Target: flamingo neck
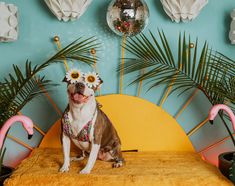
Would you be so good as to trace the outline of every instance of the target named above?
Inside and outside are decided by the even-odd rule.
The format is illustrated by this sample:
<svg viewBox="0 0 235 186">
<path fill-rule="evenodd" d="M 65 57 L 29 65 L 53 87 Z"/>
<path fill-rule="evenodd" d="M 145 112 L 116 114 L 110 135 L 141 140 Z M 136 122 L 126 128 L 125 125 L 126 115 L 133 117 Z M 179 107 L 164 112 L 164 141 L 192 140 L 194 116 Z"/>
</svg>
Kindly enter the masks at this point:
<svg viewBox="0 0 235 186">
<path fill-rule="evenodd" d="M 224 105 L 223 106 L 222 104 L 221 109 L 226 112 L 229 116 L 233 126 L 233 130 L 235 131 L 235 116 L 233 112 L 228 106 Z"/>
<path fill-rule="evenodd" d="M 7 132 L 13 123 L 14 124 L 15 122 L 19 122 L 23 123 L 23 117 L 21 116 L 14 116 L 10 118 L 5 122 L 5 123 L 1 129 L 0 132 L 0 148 L 2 148 L 3 142 L 5 138 Z"/>
</svg>

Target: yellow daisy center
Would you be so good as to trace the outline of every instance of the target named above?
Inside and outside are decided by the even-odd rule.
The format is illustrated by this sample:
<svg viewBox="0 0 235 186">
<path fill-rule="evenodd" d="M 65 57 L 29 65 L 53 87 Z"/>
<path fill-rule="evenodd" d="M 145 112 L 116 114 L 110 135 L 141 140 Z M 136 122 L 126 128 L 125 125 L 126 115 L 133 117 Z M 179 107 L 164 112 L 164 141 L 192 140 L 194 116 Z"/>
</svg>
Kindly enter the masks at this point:
<svg viewBox="0 0 235 186">
<path fill-rule="evenodd" d="M 93 83 L 95 81 L 95 77 L 93 76 L 88 76 L 88 78 L 87 79 L 89 83 Z"/>
<path fill-rule="evenodd" d="M 79 73 L 75 72 L 74 72 L 70 74 L 72 75 L 70 76 L 74 79 L 80 78 L 78 77 L 80 76 Z"/>
</svg>

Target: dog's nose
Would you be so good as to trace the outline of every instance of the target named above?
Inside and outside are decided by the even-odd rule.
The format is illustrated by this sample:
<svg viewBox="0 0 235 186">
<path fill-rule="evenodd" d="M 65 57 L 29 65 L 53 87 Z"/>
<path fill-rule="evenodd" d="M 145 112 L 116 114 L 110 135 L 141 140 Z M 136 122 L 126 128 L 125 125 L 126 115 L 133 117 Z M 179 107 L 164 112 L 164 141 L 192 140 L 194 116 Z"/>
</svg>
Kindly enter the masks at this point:
<svg viewBox="0 0 235 186">
<path fill-rule="evenodd" d="M 76 88 L 79 89 L 84 89 L 85 87 L 86 86 L 82 83 L 80 82 L 76 84 Z"/>
</svg>

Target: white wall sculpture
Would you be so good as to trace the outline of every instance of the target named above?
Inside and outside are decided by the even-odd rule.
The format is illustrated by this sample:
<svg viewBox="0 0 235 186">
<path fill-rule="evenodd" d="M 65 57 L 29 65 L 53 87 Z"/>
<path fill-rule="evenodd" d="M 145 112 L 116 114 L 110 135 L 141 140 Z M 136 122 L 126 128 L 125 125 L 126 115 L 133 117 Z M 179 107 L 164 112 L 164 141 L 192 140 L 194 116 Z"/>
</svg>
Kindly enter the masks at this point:
<svg viewBox="0 0 235 186">
<path fill-rule="evenodd" d="M 18 8 L 15 5 L 11 4 L 7 4 L 3 2 L 0 2 L 0 42 L 6 42 L 13 41 L 17 40 L 18 36 L 18 25 L 17 12 Z"/>
<path fill-rule="evenodd" d="M 82 14 L 84 13 L 91 2 L 93 0 L 44 0 L 47 5 L 54 15 L 61 21 L 61 20 L 66 22 L 70 20 L 72 20 L 79 19 Z"/>
<path fill-rule="evenodd" d="M 178 23 L 181 21 L 186 22 L 190 21 L 196 18 L 199 14 L 201 10 L 208 2 L 208 0 L 161 0 L 164 10 L 170 18 L 174 21 Z"/>
<path fill-rule="evenodd" d="M 231 40 L 231 44 L 235 44 L 235 8 L 231 13 L 232 21 L 230 26 L 229 39 Z"/>
</svg>

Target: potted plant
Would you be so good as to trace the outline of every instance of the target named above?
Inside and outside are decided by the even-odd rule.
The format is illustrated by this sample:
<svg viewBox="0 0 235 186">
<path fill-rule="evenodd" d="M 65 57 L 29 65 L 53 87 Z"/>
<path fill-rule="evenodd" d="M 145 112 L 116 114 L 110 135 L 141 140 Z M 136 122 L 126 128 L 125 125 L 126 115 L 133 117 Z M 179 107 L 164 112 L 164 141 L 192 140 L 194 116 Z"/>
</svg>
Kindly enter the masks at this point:
<svg viewBox="0 0 235 186">
<path fill-rule="evenodd" d="M 65 59 L 70 59 L 77 60 L 84 63 L 89 64 L 93 64 L 94 58 L 90 55 L 90 51 L 99 47 L 99 45 L 93 37 L 85 39 L 80 38 L 76 40 L 56 53 L 56 54 L 49 59 L 43 63 L 39 65 L 33 65 L 28 59 L 25 64 L 25 69 L 21 70 L 17 65 L 13 65 L 13 73 L 10 73 L 8 77 L 3 78 L 4 80 L 0 82 L 0 131 L 7 120 L 13 116 L 17 115 L 20 110 L 29 102 L 37 97 L 55 85 L 52 81 L 45 79 L 45 77 L 40 77 L 39 73 L 51 64 L 59 62 Z M 9 167 L 3 165 L 3 160 L 6 149 L 0 148 L 0 184 L 12 173 L 13 169 Z"/>
<path fill-rule="evenodd" d="M 231 107 L 234 112 L 235 110 L 234 104 L 235 102 L 235 82 L 234 78 L 235 74 L 234 61 L 220 53 L 209 49 L 206 41 L 200 51 L 198 47 L 198 38 L 195 43 L 192 45 L 190 35 L 187 40 L 185 32 L 183 36 L 179 35 L 178 44 L 178 51 L 175 55 L 163 31 L 158 31 L 158 38 L 150 31 L 149 36 L 146 34 L 138 34 L 140 35 L 128 39 L 125 48 L 133 57 L 125 58 L 126 62 L 123 67 L 119 67 L 119 71 L 123 70 L 125 74 L 136 72 L 142 72 L 129 84 L 138 83 L 145 80 L 147 85 L 149 83 L 149 90 L 159 85 L 164 84 L 172 88 L 171 93 L 177 91 L 179 95 L 191 89 L 199 89 L 208 99 L 212 105 L 220 104 L 224 104 Z M 219 115 L 235 147 L 235 140 L 224 118 L 228 116 L 223 112 L 219 112 Z M 232 161 L 232 156 L 228 156 Z M 172 86 L 172 81 L 175 84 Z"/>
</svg>

